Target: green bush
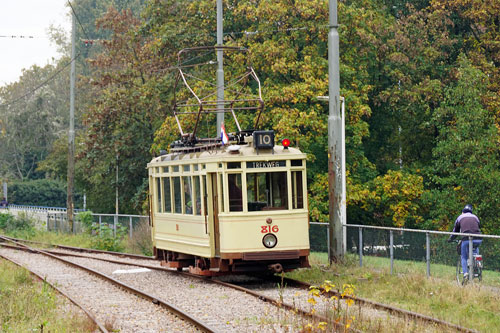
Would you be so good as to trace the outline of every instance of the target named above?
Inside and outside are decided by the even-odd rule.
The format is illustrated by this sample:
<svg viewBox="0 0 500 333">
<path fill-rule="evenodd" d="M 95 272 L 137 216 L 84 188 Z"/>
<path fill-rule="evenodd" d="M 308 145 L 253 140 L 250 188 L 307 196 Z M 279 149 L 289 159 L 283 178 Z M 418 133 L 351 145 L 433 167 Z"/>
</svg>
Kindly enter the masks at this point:
<svg viewBox="0 0 500 333">
<path fill-rule="evenodd" d="M 13 215 L 7 212 L 3 213 L 0 213 L 0 229 L 6 230 L 7 227 L 14 223 L 13 221 L 14 219 Z"/>
<path fill-rule="evenodd" d="M 95 236 L 92 239 L 92 248 L 102 250 L 120 252 L 124 252 L 123 240 L 127 233 L 127 229 L 121 225 L 117 225 L 116 230 L 116 238 L 113 233 L 113 229 L 106 224 L 102 224 L 99 228 L 99 224 L 94 224 L 96 225 L 92 225 L 92 231 Z"/>
<path fill-rule="evenodd" d="M 0 228 L 6 233 L 14 237 L 19 238 L 23 238 L 28 239 L 34 236 L 36 232 L 35 229 L 35 224 L 33 220 L 25 213 L 21 213 L 16 217 L 15 217 L 9 213 L 0 213 Z"/>
<path fill-rule="evenodd" d="M 58 181 L 47 179 L 40 179 L 36 180 L 32 180 L 20 182 L 15 182 L 9 185 L 9 203 L 23 205 L 49 206 L 50 207 L 66 207 L 67 201 L 66 184 Z M 81 200 L 81 195 L 75 193 L 75 208 L 79 207 Z"/>
<path fill-rule="evenodd" d="M 77 214 L 76 218 L 81 224 L 84 230 L 89 233 L 92 233 L 93 220 L 92 213 L 91 211 L 85 211 Z"/>
</svg>

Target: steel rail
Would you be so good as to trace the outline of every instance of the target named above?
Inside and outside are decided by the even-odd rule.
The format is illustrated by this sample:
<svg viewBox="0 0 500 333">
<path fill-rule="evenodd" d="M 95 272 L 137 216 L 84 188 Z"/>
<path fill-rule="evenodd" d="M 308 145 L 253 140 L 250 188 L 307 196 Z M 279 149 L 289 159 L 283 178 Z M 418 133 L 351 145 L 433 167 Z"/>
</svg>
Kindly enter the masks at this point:
<svg viewBox="0 0 500 333">
<path fill-rule="evenodd" d="M 477 331 L 457 325 L 435 318 L 414 312 L 402 309 L 381 303 L 358 297 L 352 296 L 344 296 L 356 302 L 374 307 L 374 308 L 405 316 L 411 317 L 417 319 L 438 324 L 452 328 L 462 332 L 477 332 Z M 87 256 L 61 253 L 57 254 L 64 255 L 82 257 L 105 261 L 118 264 L 128 265 L 158 270 L 176 274 L 181 274 L 183 275 L 217 283 L 243 291 L 247 292 L 251 295 L 270 303 L 278 301 L 270 299 L 268 300 L 264 299 L 268 296 L 259 295 L 251 290 L 239 286 L 216 280 L 209 279 L 188 273 L 173 270 L 163 267 L 131 263 L 127 263 L 122 261 L 102 258 L 92 258 Z M 304 289 L 309 290 L 312 284 L 288 278 L 283 278 L 283 281 L 290 285 Z M 339 291 L 335 290 L 328 292 L 322 290 L 327 296 L 338 296 L 342 294 Z M 119 256 L 123 254 L 117 252 L 101 251 L 95 253 L 101 253 Z M 66 247 L 70 250 L 85 252 L 86 249 L 80 248 Z M 273 277 L 272 282 L 281 282 L 281 277 Z M 144 257 L 144 259 L 154 259 L 151 257 Z"/>
<path fill-rule="evenodd" d="M 112 283 L 121 288 L 132 293 L 133 294 L 141 297 L 165 308 L 172 313 L 192 324 L 202 331 L 207 332 L 217 332 L 205 324 L 201 321 L 184 312 L 180 309 L 156 297 L 117 280 L 105 274 L 99 272 L 95 270 L 75 263 L 64 259 L 46 251 L 36 249 L 4 237 L 0 235 L 0 239 L 11 242 L 27 249 L 27 251 L 42 254 L 65 263 L 69 265 L 83 270 L 100 278 Z M 104 259 L 92 258 L 93 259 L 103 260 Z M 139 267 L 139 265 L 134 265 Z"/>
<path fill-rule="evenodd" d="M 247 288 L 234 284 L 217 280 L 214 280 L 208 277 L 193 274 L 170 269 L 165 267 L 128 262 L 117 260 L 94 257 L 79 254 L 63 253 L 49 250 L 44 252 L 58 256 L 66 256 L 90 259 L 117 264 L 126 265 L 150 269 L 165 272 L 172 274 L 184 276 L 189 278 L 193 278 L 207 282 L 216 284 L 243 292 L 257 298 L 262 301 L 269 303 L 279 308 L 284 308 L 300 314 L 303 316 L 312 318 L 324 322 L 328 322 L 327 318 L 293 306 L 293 305 L 283 302 L 277 300 Z M 2 246 L 25 251 L 29 251 L 29 249 L 22 247 L 0 243 L 0 246 Z M 330 323 L 337 328 L 344 328 L 344 324 L 332 322 Z M 361 332 L 353 328 L 349 328 L 348 330 L 354 332 Z"/>
<path fill-rule="evenodd" d="M 374 308 L 386 311 L 390 313 L 396 314 L 431 323 L 451 328 L 461 332 L 477 333 L 478 331 L 467 328 L 432 317 L 407 310 L 388 305 L 381 303 L 358 297 L 345 295 L 343 298 L 347 298 L 359 303 L 360 304 L 364 304 Z M 307 283 L 289 278 L 283 278 L 283 282 L 293 286 L 308 290 L 309 290 L 312 285 Z M 329 297 L 334 296 L 341 297 L 341 293 L 337 290 L 331 290 L 327 292 L 325 289 L 317 287 L 322 291 L 322 293 Z M 279 280 L 281 283 L 281 278 L 275 277 L 274 276 L 273 281 Z"/>
<path fill-rule="evenodd" d="M 29 240 L 19 239 L 3 235 L 2 237 L 18 242 L 22 242 L 41 245 L 45 245 L 51 247 L 65 249 L 73 251 L 92 253 L 104 254 L 108 254 L 113 255 L 135 259 L 150 260 L 154 260 L 155 258 L 151 256 L 146 256 L 135 254 L 118 252 L 101 250 L 85 248 L 74 247 L 70 246 L 56 244 L 52 244 L 34 241 Z"/>
<path fill-rule="evenodd" d="M 86 314 L 89 319 L 93 321 L 100 331 L 104 333 L 110 332 L 97 320 L 93 314 L 77 301 L 59 288 L 54 285 L 45 279 L 37 273 L 24 266 L 20 263 L 13 259 L 11 259 L 1 254 L 0 253 L 0 258 L 4 258 L 3 259 L 13 263 L 18 266 L 29 271 L 32 275 L 39 279 L 42 282 L 46 283 L 53 289 L 73 303 L 74 305 L 78 307 Z"/>
<path fill-rule="evenodd" d="M 55 255 L 79 257 L 103 261 L 113 263 L 133 266 L 151 269 L 198 279 L 228 287 L 244 292 L 261 300 L 276 306 L 285 308 L 289 310 L 295 311 L 305 316 L 313 317 L 316 319 L 327 322 L 327 318 L 321 316 L 315 315 L 301 309 L 296 308 L 289 304 L 280 302 L 274 299 L 246 288 L 233 284 L 208 278 L 201 276 L 157 266 L 126 262 L 119 260 L 92 257 L 81 255 L 51 251 L 46 251 Z M 345 295 L 344 299 L 351 299 L 359 304 L 363 304 L 381 310 L 402 316 L 409 317 L 413 319 L 420 320 L 452 328 L 458 331 L 465 332 L 477 332 L 477 331 L 457 325 L 435 318 L 414 312 L 381 303 L 358 297 Z M 312 285 L 304 282 L 288 278 L 283 278 L 283 282 L 291 286 L 294 286 L 302 289 L 309 290 Z M 340 292 L 336 290 L 332 290 L 328 292 L 320 288 L 325 296 L 341 296 Z M 122 253 L 102 251 L 101 253 L 119 256 Z M 270 281 L 281 283 L 281 277 L 274 276 Z M 69 250 L 78 251 L 82 249 L 83 253 L 85 249 L 69 247 Z"/>
</svg>

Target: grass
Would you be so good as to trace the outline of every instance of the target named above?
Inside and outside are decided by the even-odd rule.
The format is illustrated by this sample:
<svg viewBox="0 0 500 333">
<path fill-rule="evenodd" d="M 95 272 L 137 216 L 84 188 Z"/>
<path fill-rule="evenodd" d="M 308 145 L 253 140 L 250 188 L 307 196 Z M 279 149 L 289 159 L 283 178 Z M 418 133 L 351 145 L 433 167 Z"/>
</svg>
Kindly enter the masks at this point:
<svg viewBox="0 0 500 333">
<path fill-rule="evenodd" d="M 57 295 L 55 291 L 47 284 L 42 282 L 31 276 L 28 271 L 0 258 L 0 305 L 0 332 L 28 332 L 32 331 L 37 332 L 93 332 L 96 328 L 93 322 L 88 319 L 84 314 L 68 313 L 66 302 L 62 296 Z"/>
<path fill-rule="evenodd" d="M 462 287 L 457 285 L 455 281 L 455 267 L 435 264 L 431 265 L 431 278 L 426 278 L 426 264 L 419 262 L 395 261 L 393 275 L 390 274 L 390 262 L 387 258 L 363 256 L 363 267 L 359 267 L 357 256 L 350 255 L 346 256 L 345 262 L 329 267 L 326 254 L 322 253 L 312 253 L 310 258 L 312 269 L 302 269 L 287 274 L 287 276 L 310 283 L 319 285 L 326 280 L 330 280 L 336 285 L 353 284 L 356 288 L 356 296 L 362 297 L 441 319 L 455 324 L 482 331 L 497 331 L 500 326 L 500 273 L 491 271 L 483 271 L 483 282 Z"/>
<path fill-rule="evenodd" d="M 88 233 L 71 234 L 67 233 L 53 232 L 38 230 L 34 228 L 29 228 L 29 230 L 15 230 L 9 231 L 0 229 L 0 234 L 4 234 L 12 237 L 45 243 L 56 245 L 54 244 L 86 248 L 91 248 L 137 254 L 152 256 L 152 250 L 151 231 L 147 221 L 138 225 L 134 230 L 132 239 L 125 235 L 122 240 L 117 240 L 110 234 L 106 234 L 99 238 L 95 235 Z"/>
</svg>

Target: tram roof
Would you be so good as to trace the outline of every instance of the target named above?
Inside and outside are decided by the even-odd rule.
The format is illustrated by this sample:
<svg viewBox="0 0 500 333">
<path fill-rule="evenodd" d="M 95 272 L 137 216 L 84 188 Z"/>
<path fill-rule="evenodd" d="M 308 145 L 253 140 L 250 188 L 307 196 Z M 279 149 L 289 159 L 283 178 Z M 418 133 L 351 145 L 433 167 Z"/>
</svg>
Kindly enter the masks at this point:
<svg viewBox="0 0 500 333">
<path fill-rule="evenodd" d="M 299 149 L 290 147 L 286 149 L 282 146 L 277 145 L 272 149 L 256 149 L 250 145 L 241 145 L 239 149 L 236 153 L 228 148 L 232 146 L 222 147 L 196 152 L 177 152 L 171 153 L 154 158 L 148 165 L 148 167 L 156 164 L 168 162 L 178 162 L 192 160 L 202 160 L 206 162 L 215 161 L 229 161 L 262 160 L 272 160 L 295 159 L 306 158 L 306 154 L 302 153 Z"/>
</svg>

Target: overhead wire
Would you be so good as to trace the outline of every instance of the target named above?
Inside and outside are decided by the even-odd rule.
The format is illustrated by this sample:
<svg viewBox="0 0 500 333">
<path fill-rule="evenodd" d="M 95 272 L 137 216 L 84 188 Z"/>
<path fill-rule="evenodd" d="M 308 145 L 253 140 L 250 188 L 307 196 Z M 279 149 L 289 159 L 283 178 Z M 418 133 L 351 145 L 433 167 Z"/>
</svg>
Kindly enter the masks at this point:
<svg viewBox="0 0 500 333">
<path fill-rule="evenodd" d="M 0 104 L 0 107 L 4 107 L 9 106 L 18 102 L 29 95 L 35 92 L 42 87 L 53 80 L 53 79 L 68 67 L 74 61 L 79 57 L 81 53 L 79 53 L 72 59 L 61 68 L 58 70 L 52 75 L 34 88 L 27 92 L 21 96 L 10 101 Z"/>
<path fill-rule="evenodd" d="M 90 39 L 87 33 L 74 9 L 70 1 L 68 0 L 67 2 L 71 9 L 76 19 L 84 34 L 87 39 L 90 40 Z"/>
<path fill-rule="evenodd" d="M 327 28 L 329 25 L 319 25 L 321 26 L 305 27 L 296 27 L 281 29 L 260 30 L 252 31 L 239 31 L 225 32 L 224 35 L 238 34 L 253 35 L 272 33 L 307 30 L 314 28 Z M 16 103 L 39 89 L 51 81 L 81 55 L 81 52 L 47 79 L 23 95 L 13 100 L 0 104 L 0 107 L 8 106 Z M 171 70 L 178 70 L 183 65 L 201 57 L 205 56 L 208 52 L 207 53 L 185 60 L 180 63 L 181 66 L 172 66 L 162 69 L 156 70 L 153 72 L 165 72 Z M 68 4 L 72 11 L 87 40 L 91 40 L 89 37 L 87 32 L 80 20 L 70 1 L 68 0 Z M 188 64 L 184 67 L 191 67 L 199 64 Z M 15 36 L 6 36 L 0 35 L 0 37 L 6 38 Z M 204 35 L 213 35 L 213 33 L 208 33 Z M 181 34 L 181 36 L 190 35 L 188 34 Z M 26 36 L 29 38 L 35 38 L 32 36 Z M 175 36 L 180 36 L 176 32 Z M 25 38 L 20 36 L 19 36 L 19 38 Z M 195 35 L 199 35 L 199 33 Z"/>
<path fill-rule="evenodd" d="M 81 55 L 81 52 L 80 52 L 61 68 L 58 70 L 52 75 L 34 88 L 27 92 L 21 96 L 14 99 L 10 101 L 0 104 L 0 107 L 4 107 L 9 106 L 16 103 L 20 101 L 29 95 L 32 94 L 45 85 L 53 80 L 57 76 L 67 68 L 74 61 Z M 81 23 L 78 16 L 74 10 L 73 6 L 71 4 L 69 0 L 68 2 L 69 6 L 70 6 L 72 11 L 84 33 L 87 38 L 88 38 L 87 32 L 86 31 Z"/>
</svg>

